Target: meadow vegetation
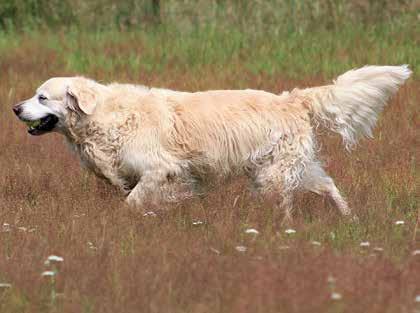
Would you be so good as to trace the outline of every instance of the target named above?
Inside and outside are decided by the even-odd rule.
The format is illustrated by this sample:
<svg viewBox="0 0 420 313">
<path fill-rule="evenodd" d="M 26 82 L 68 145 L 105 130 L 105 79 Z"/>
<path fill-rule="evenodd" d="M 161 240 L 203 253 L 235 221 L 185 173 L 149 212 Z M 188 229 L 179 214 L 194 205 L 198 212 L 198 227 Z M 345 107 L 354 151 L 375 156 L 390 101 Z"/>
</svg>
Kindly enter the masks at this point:
<svg viewBox="0 0 420 313">
<path fill-rule="evenodd" d="M 420 93 L 420 7 L 418 1 L 279 1 L 161 1 L 158 13 L 152 1 L 127 1 L 117 6 L 110 0 L 32 1 L 14 0 L 0 4 L 0 202 L 0 312 L 341 312 L 416 312 L 420 310 L 420 264 L 418 143 L 418 124 Z M 402 64 L 409 63 L 415 73 L 381 115 L 373 140 L 364 140 L 351 154 L 345 151 L 339 138 L 320 129 L 321 155 L 330 173 L 360 218 L 360 223 L 346 223 L 330 203 L 310 194 L 301 195 L 297 200 L 293 225 L 281 225 L 281 212 L 276 212 L 272 202 L 253 198 L 243 177 L 215 184 L 207 196 L 163 209 L 152 207 L 145 209 L 156 214 L 145 215 L 124 205 L 122 194 L 81 168 L 75 156 L 70 153 L 59 135 L 51 134 L 37 138 L 28 136 L 24 125 L 15 118 L 11 109 L 12 104 L 31 96 L 40 83 L 52 76 L 83 75 L 105 82 L 120 81 L 184 90 L 255 88 L 274 92 L 328 83 L 337 75 L 351 68 L 368 64 Z M 64 260 L 44 263 L 50 255 L 62 256 Z M 40 275 L 51 269 L 55 276 Z M 297 233 L 286 233 L 286 229 L 294 229 Z"/>
</svg>

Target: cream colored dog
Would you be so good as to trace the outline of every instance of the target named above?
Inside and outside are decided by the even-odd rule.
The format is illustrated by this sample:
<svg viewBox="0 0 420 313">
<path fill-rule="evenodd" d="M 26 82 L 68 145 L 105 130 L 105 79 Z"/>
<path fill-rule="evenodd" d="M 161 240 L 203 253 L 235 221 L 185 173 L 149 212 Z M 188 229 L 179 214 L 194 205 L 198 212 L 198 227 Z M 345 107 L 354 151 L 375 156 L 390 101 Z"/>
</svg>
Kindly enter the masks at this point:
<svg viewBox="0 0 420 313">
<path fill-rule="evenodd" d="M 204 179 L 244 173 L 250 177 L 256 190 L 262 193 L 276 195 L 280 205 L 286 210 L 286 218 L 290 218 L 293 194 L 297 190 L 306 190 L 331 197 L 343 215 L 350 215 L 351 211 L 330 177 L 326 174 L 317 158 L 317 147 L 313 128 L 320 123 L 342 136 L 345 146 L 350 149 L 360 137 L 370 136 L 378 116 L 390 98 L 410 75 L 411 71 L 405 66 L 367 66 L 344 73 L 331 85 L 287 92 L 278 95 L 258 90 L 226 90 L 189 93 L 131 85 L 117 84 L 104 85 L 82 77 L 52 78 L 39 87 L 34 97 L 15 105 L 13 109 L 20 119 L 28 123 L 30 135 L 38 135 L 53 131 L 62 133 L 87 167 L 128 193 L 127 202 L 140 206 L 147 200 L 178 200 L 193 195 L 196 186 Z"/>
</svg>

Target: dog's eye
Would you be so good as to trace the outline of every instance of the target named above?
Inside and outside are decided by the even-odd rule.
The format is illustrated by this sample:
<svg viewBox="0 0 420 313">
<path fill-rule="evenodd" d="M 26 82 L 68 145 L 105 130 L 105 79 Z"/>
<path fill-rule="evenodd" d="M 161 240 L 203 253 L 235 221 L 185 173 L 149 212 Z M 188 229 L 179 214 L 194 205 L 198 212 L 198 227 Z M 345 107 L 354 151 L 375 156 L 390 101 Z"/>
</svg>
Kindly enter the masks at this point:
<svg viewBox="0 0 420 313">
<path fill-rule="evenodd" d="M 40 100 L 38 101 L 42 101 L 47 100 L 47 97 L 43 95 L 39 95 L 38 99 Z"/>
</svg>

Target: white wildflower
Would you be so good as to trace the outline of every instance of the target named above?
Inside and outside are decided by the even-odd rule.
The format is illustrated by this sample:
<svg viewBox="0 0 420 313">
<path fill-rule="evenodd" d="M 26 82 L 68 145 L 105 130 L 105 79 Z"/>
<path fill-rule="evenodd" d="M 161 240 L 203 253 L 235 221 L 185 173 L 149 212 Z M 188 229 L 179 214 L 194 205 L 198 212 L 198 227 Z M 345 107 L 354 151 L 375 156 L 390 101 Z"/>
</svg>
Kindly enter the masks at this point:
<svg viewBox="0 0 420 313">
<path fill-rule="evenodd" d="M 50 255 L 47 259 L 48 261 L 53 262 L 62 262 L 65 260 L 62 257 L 54 255 Z"/>
<path fill-rule="evenodd" d="M 415 298 L 415 302 L 416 302 L 420 303 L 420 295 L 417 295 Z"/>
<path fill-rule="evenodd" d="M 293 234 L 296 233 L 296 230 L 292 229 L 287 229 L 286 228 L 285 233 L 289 234 Z"/>
<path fill-rule="evenodd" d="M 375 247 L 372 249 L 376 252 L 382 252 L 385 250 L 381 247 Z"/>
<path fill-rule="evenodd" d="M 336 292 L 332 292 L 330 298 L 333 300 L 340 300 L 342 299 L 342 295 L 341 294 Z"/>
<path fill-rule="evenodd" d="M 246 252 L 247 251 L 247 247 L 243 246 L 236 246 L 235 249 L 240 252 Z"/>
<path fill-rule="evenodd" d="M 10 224 L 6 223 L 3 223 L 2 228 L 2 232 L 10 232 L 11 228 L 10 229 Z"/>
<path fill-rule="evenodd" d="M 27 228 L 25 227 L 18 227 L 18 230 L 20 230 L 24 232 L 28 231 L 27 230 Z"/>
<path fill-rule="evenodd" d="M 149 211 L 143 214 L 144 217 L 148 216 L 155 217 L 158 215 L 156 213 L 152 211 Z"/>
<path fill-rule="evenodd" d="M 395 225 L 403 225 L 406 223 L 402 220 L 399 220 L 395 222 Z"/>
<path fill-rule="evenodd" d="M 0 283 L 0 288 L 11 288 L 12 285 L 8 283 Z"/>
<path fill-rule="evenodd" d="M 205 223 L 202 221 L 198 221 L 200 220 L 192 222 L 192 225 L 197 226 L 202 225 Z"/>
<path fill-rule="evenodd" d="M 55 276 L 55 272 L 53 271 L 45 271 L 40 275 L 45 276 Z"/>
<path fill-rule="evenodd" d="M 321 246 L 321 243 L 317 241 L 311 241 L 311 244 L 317 246 Z"/>
<path fill-rule="evenodd" d="M 250 234 L 254 234 L 256 235 L 260 233 L 255 229 L 251 228 L 249 229 L 247 229 L 246 228 L 245 233 Z"/>
<path fill-rule="evenodd" d="M 370 245 L 371 244 L 367 241 L 365 242 L 361 242 L 360 245 L 362 247 L 369 247 Z"/>
<path fill-rule="evenodd" d="M 87 243 L 90 249 L 95 250 L 98 248 L 90 241 L 87 242 Z"/>
<path fill-rule="evenodd" d="M 416 255 L 420 255 L 420 250 L 416 250 L 412 252 L 412 255 L 415 256 Z"/>
</svg>

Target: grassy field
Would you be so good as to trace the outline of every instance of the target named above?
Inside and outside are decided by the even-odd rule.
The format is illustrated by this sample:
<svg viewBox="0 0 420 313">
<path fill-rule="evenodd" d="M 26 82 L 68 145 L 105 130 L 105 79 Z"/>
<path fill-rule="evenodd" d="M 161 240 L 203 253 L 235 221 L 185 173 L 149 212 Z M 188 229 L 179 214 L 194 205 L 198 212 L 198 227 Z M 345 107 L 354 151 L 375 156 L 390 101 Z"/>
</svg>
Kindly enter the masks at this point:
<svg viewBox="0 0 420 313">
<path fill-rule="evenodd" d="M 172 6 L 162 6 L 162 23 L 139 23 L 126 18 L 122 26 L 105 28 L 59 27 L 41 25 L 35 20 L 31 28 L 5 22 L 9 27 L 0 32 L 0 148 L 0 312 L 243 312 L 374 312 L 420 312 L 420 220 L 418 193 L 418 126 L 420 91 L 420 24 L 414 5 L 409 1 L 397 8 L 382 0 L 386 13 L 373 15 L 374 7 L 354 17 L 340 5 L 326 11 L 315 7 L 291 6 L 292 2 L 276 10 L 269 6 L 245 8 L 248 15 L 242 18 L 226 3 L 222 13 L 202 2 L 199 12 L 174 15 L 176 1 L 168 1 Z M 81 168 L 76 157 L 69 152 L 60 136 L 53 134 L 31 138 L 10 109 L 13 104 L 32 95 L 38 85 L 51 76 L 81 74 L 104 82 L 121 81 L 185 90 L 253 88 L 276 92 L 293 88 L 324 84 L 348 69 L 366 64 L 399 64 L 408 63 L 415 73 L 392 101 L 380 118 L 374 140 L 364 140 L 354 152 L 346 153 L 337 136 L 321 131 L 322 155 L 329 172 L 360 218 L 360 223 L 349 223 L 343 220 L 333 206 L 321 198 L 306 193 L 297 199 L 293 225 L 283 226 L 270 201 L 261 202 L 251 197 L 243 177 L 213 186 L 208 196 L 176 205 L 169 210 L 150 209 L 157 214 L 145 216 L 124 206 L 123 197 L 113 188 Z M 64 261 L 44 263 L 51 254 L 63 257 Z M 43 276 L 44 271 L 53 271 L 55 276 Z M 295 229 L 296 233 L 287 234 L 287 228 Z M 246 233 L 252 227 L 258 234 Z"/>
</svg>

